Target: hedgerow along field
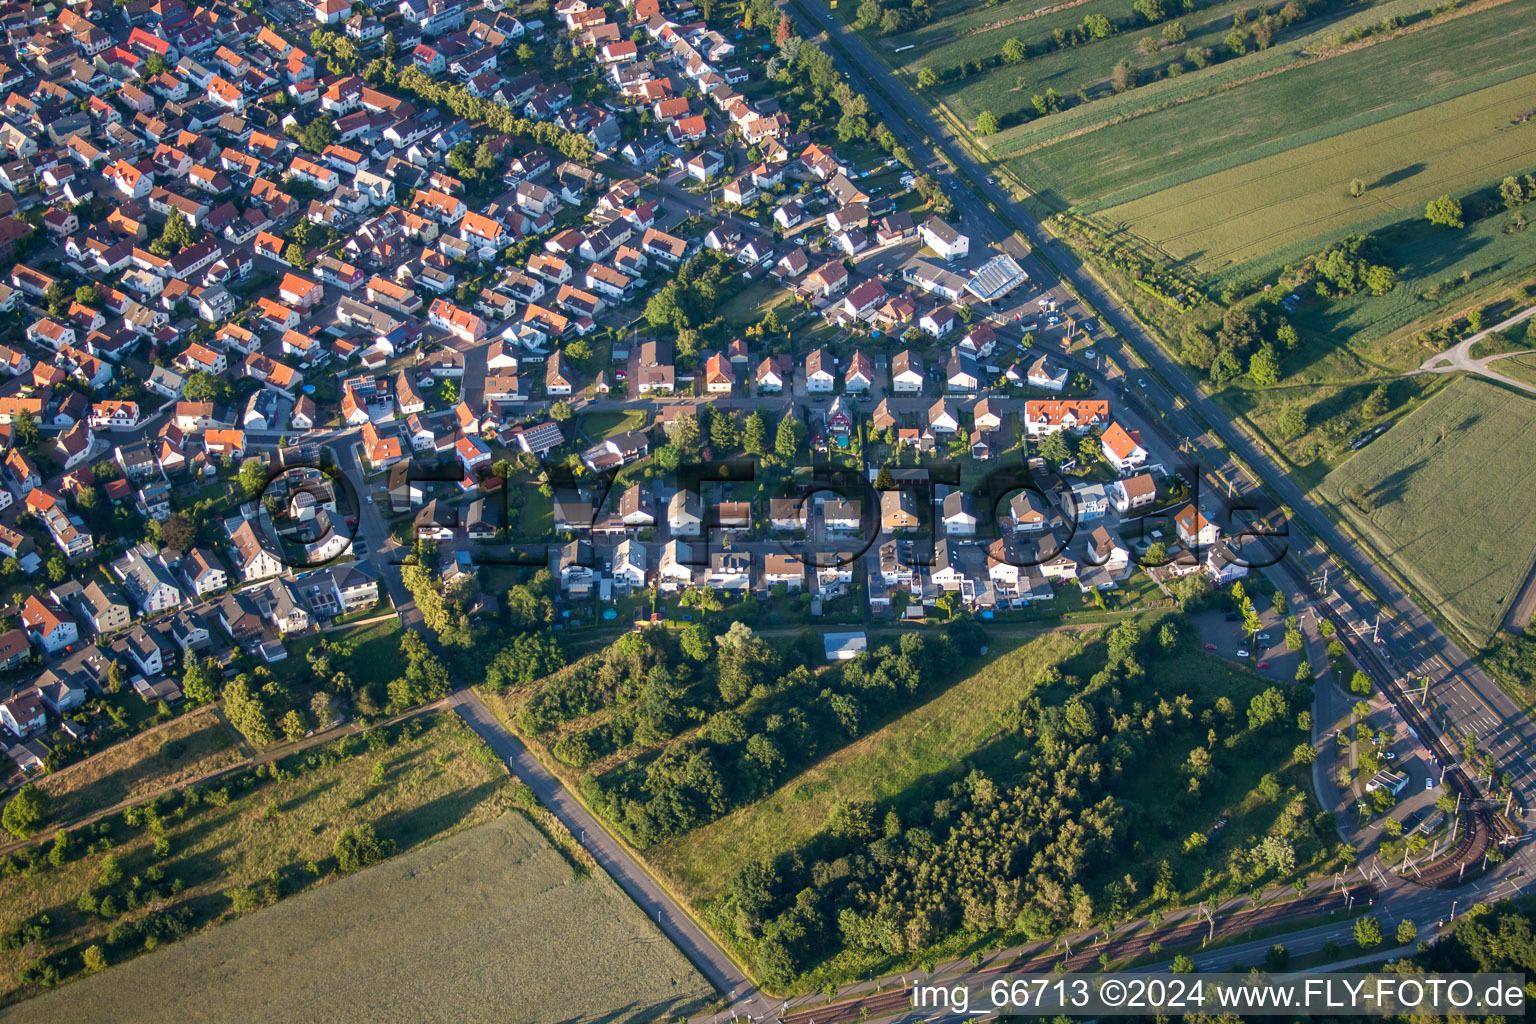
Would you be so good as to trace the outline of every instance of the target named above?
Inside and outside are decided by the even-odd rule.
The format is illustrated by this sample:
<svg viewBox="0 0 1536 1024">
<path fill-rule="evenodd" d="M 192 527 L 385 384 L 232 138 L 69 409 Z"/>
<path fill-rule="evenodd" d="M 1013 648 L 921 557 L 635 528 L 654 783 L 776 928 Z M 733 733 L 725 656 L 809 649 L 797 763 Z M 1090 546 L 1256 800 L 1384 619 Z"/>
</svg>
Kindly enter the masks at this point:
<svg viewBox="0 0 1536 1024">
<path fill-rule="evenodd" d="M 1277 254 L 1299 245 L 1310 251 L 1360 228 L 1421 214 L 1425 202 L 1436 195 L 1460 192 L 1536 164 L 1536 121 L 1519 122 L 1521 112 L 1529 112 L 1536 81 L 1536 73 L 1366 127 L 1258 160 L 1102 211 L 1099 220 L 1129 227 L 1173 259 L 1210 276 L 1283 260 Z M 1368 184 L 1364 197 L 1351 197 L 1348 185 L 1355 178 Z"/>
<path fill-rule="evenodd" d="M 1018 64 L 1005 64 L 955 80 L 941 82 L 928 91 L 929 99 L 939 101 L 970 127 L 984 109 L 1001 118 L 1023 110 L 1033 117 L 1032 97 L 1049 89 L 1069 98 L 1082 89 L 1093 99 L 1111 95 L 1110 75 L 1118 62 L 1128 59 L 1145 81 L 1154 69 L 1164 69 L 1171 63 L 1184 61 L 1186 51 L 1194 46 L 1220 50 L 1237 14 L 1252 18 L 1258 8 L 1247 0 L 1227 0 L 1215 3 L 1201 3 L 1192 11 L 1150 26 L 1140 23 L 1100 40 L 1040 53 Z M 911 59 L 904 66 L 914 76 L 926 66 L 938 72 L 968 60 L 996 57 L 1010 37 L 1035 47 L 1050 40 L 1054 28 L 1077 29 L 1090 14 L 1101 14 L 1114 20 L 1127 18 L 1131 6 L 1122 0 L 1091 0 L 1086 4 L 971 36 L 917 55 L 909 51 L 898 56 Z M 1144 40 L 1161 41 L 1164 25 L 1177 21 L 1184 27 L 1186 38 L 1149 56 L 1141 49 Z M 1305 20 L 1278 34 L 1279 39 L 1310 33 L 1315 26 Z"/>
<path fill-rule="evenodd" d="M 1529 443 L 1536 426 L 1536 401 L 1484 380 L 1467 378 L 1456 381 L 1331 472 L 1324 480 L 1320 492 L 1375 549 L 1377 554 L 1400 572 L 1446 620 L 1479 647 L 1488 644 L 1536 563 L 1536 530 L 1531 530 L 1528 499 L 1517 483 L 1536 475 L 1536 458 Z"/>
<path fill-rule="evenodd" d="M 1092 212 L 1401 115 L 1536 71 L 1536 29 L 1526 4 L 1513 0 L 1491 8 L 1455 15 L 1398 36 L 1321 59 L 1309 59 L 1304 51 L 1357 19 L 1368 26 L 1388 11 L 1368 11 L 1296 42 L 1132 90 L 1000 133 L 984 141 L 991 155 L 1006 162 L 1047 207 Z M 1412 150 L 1405 148 L 1405 159 L 1366 178 L 1368 182 L 1411 162 Z M 1423 0 L 1413 0 L 1407 9 L 1424 8 Z"/>
<path fill-rule="evenodd" d="M 522 815 L 514 812 L 94 976 L 0 1014 L 0 1019 L 37 1024 L 109 1021 L 115 1024 L 158 1024 L 165 1021 L 260 1021 L 264 1024 L 309 1024 L 316 1021 L 368 1021 L 374 1024 L 427 1024 L 491 1020 L 512 1023 L 659 1021 L 698 1012 L 714 992 L 688 962 L 602 872 L 577 873 Z"/>
<path fill-rule="evenodd" d="M 334 878 L 333 846 L 343 829 L 368 823 L 402 852 L 500 815 L 509 805 L 507 771 L 456 715 L 430 713 L 419 718 L 343 738 L 258 769 L 249 769 L 157 798 L 154 815 L 131 808 L 73 832 L 69 855 L 56 866 L 49 861 L 50 841 L 0 859 L 0 903 L 0 936 L 15 936 L 44 914 L 50 920 L 36 944 L 0 952 L 0 1002 L 10 1002 L 40 990 L 26 979 L 50 964 L 64 980 L 83 972 L 85 950 L 99 945 L 109 963 L 118 963 L 233 916 L 233 890 L 269 886 L 273 899 L 298 893 Z M 96 909 L 80 903 L 88 892 Z"/>
</svg>

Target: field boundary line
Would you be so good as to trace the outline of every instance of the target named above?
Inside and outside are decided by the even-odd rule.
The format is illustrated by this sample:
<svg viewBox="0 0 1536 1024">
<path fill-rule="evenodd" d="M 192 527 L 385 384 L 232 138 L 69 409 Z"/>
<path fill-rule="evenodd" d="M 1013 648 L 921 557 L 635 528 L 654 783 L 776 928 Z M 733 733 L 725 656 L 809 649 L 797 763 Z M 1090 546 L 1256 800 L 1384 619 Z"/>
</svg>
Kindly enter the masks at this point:
<svg viewBox="0 0 1536 1024">
<path fill-rule="evenodd" d="M 1303 47 L 1294 51 L 1299 59 L 1283 65 L 1250 75 L 1218 83 L 1198 92 L 1157 102 L 1020 148 L 996 154 L 990 159 L 1000 161 L 1023 156 L 1111 127 L 1226 92 L 1244 85 L 1359 51 L 1469 15 L 1500 7 L 1516 0 L 1479 0 L 1479 2 L 1437 15 L 1386 34 L 1375 35 L 1323 52 L 1310 52 Z"/>
</svg>

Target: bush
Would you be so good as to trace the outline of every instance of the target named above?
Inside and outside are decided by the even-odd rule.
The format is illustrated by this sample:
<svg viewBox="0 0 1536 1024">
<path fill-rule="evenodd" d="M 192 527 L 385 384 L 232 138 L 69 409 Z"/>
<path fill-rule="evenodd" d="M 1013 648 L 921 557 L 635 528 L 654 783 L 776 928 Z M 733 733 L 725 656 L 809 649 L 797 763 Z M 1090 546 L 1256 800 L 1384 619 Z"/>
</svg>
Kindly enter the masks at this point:
<svg viewBox="0 0 1536 1024">
<path fill-rule="evenodd" d="M 340 872 L 350 873 L 388 858 L 397 850 L 394 840 L 378 838 L 373 826 L 367 823 L 344 830 L 334 844 L 333 850 Z"/>
</svg>

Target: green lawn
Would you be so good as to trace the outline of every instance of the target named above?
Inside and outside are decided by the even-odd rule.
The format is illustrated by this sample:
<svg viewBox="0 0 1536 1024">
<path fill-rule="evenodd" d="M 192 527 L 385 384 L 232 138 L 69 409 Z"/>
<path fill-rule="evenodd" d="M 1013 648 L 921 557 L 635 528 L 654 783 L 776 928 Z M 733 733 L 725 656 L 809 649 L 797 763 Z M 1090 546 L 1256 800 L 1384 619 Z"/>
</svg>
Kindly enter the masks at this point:
<svg viewBox="0 0 1536 1024">
<path fill-rule="evenodd" d="M 1327 476 L 1320 493 L 1459 630 L 1480 647 L 1490 641 L 1536 561 L 1536 531 L 1530 528 L 1529 506 L 1522 490 L 1500 482 L 1526 479 L 1536 472 L 1536 458 L 1528 442 L 1536 425 L 1536 402 L 1477 378 L 1457 380 Z"/>
<path fill-rule="evenodd" d="M 647 415 L 644 409 L 625 409 L 627 410 L 591 412 L 583 414 L 581 418 L 581 430 L 592 441 L 599 441 L 626 431 L 644 429 Z"/>
</svg>

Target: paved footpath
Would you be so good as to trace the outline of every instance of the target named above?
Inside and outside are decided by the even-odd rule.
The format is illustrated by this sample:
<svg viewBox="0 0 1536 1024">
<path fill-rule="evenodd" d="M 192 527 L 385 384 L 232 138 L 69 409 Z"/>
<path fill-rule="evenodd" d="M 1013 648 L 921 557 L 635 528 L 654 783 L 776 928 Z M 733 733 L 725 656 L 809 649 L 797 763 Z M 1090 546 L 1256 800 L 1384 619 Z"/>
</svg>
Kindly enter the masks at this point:
<svg viewBox="0 0 1536 1024">
<path fill-rule="evenodd" d="M 742 998 L 731 1008 L 742 1015 L 761 1017 L 774 1005 L 760 994 L 725 952 L 703 930 L 613 836 L 565 788 L 496 717 L 472 689 L 462 688 L 448 699 L 456 711 L 507 764 L 513 773 L 533 790 L 537 800 L 559 820 L 625 892 L 719 991 L 731 999 Z"/>
</svg>

